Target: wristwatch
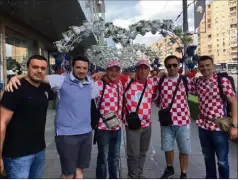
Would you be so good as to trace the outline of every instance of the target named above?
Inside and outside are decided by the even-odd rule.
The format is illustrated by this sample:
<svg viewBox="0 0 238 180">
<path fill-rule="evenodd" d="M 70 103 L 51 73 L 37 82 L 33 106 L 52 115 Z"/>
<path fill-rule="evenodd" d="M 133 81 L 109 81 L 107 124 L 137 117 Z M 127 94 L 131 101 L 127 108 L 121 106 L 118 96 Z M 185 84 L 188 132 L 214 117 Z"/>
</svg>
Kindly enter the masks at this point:
<svg viewBox="0 0 238 180">
<path fill-rule="evenodd" d="M 236 128 L 238 128 L 238 124 L 233 124 L 232 122 L 231 127 Z"/>
</svg>

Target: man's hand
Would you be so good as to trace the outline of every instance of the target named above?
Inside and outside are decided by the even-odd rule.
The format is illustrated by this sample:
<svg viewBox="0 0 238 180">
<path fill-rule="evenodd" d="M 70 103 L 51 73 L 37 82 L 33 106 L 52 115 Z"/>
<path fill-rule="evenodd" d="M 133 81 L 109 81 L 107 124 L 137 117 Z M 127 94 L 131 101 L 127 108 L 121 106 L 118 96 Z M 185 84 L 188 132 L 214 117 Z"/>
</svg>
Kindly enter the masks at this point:
<svg viewBox="0 0 238 180">
<path fill-rule="evenodd" d="M 13 92 L 13 90 L 14 92 L 13 87 L 17 89 L 19 88 L 17 87 L 21 85 L 19 78 L 17 77 L 19 76 L 16 76 L 12 77 L 7 85 L 6 84 L 5 91 L 11 92 L 9 91 Z"/>
<path fill-rule="evenodd" d="M 163 76 L 167 75 L 166 72 L 159 72 L 158 75 L 159 77 L 163 77 Z"/>
<path fill-rule="evenodd" d="M 231 127 L 229 132 L 230 136 L 230 139 L 233 140 L 237 139 L 238 137 L 238 128 Z"/>
<path fill-rule="evenodd" d="M 100 80 L 105 74 L 105 72 L 100 72 L 93 74 L 92 77 L 93 80 L 96 81 Z"/>
<path fill-rule="evenodd" d="M 5 172 L 3 160 L 4 159 L 0 158 L 0 174 L 3 174 Z"/>
</svg>

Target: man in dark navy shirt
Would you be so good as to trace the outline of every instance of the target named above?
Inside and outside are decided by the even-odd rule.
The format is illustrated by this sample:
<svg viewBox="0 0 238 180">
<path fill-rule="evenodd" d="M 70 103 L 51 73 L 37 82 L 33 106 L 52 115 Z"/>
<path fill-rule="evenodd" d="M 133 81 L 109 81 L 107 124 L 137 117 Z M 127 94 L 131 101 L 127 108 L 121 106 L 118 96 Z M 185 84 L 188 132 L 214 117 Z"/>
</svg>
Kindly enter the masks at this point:
<svg viewBox="0 0 238 180">
<path fill-rule="evenodd" d="M 21 86 L 13 92 L 4 92 L 1 102 L 0 115 L 1 124 L 0 145 L 0 171 L 5 170 L 9 178 L 42 178 L 44 170 L 45 158 L 45 140 L 44 136 L 49 95 L 51 94 L 49 85 L 41 83 L 46 74 L 47 66 L 47 61 L 45 57 L 39 55 L 35 55 L 30 57 L 27 63 L 27 76 L 21 80 Z"/>
</svg>

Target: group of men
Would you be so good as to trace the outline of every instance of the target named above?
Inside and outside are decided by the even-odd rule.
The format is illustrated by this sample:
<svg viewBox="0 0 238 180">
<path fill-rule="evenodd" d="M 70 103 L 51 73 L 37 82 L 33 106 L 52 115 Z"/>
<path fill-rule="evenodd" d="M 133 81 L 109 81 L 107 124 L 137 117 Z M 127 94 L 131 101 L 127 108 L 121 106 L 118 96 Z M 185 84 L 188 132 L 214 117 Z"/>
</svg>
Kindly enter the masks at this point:
<svg viewBox="0 0 238 180">
<path fill-rule="evenodd" d="M 174 156 L 174 141 L 176 140 L 180 154 L 179 156 L 181 172 L 180 178 L 187 178 L 188 157 L 191 152 L 190 131 L 190 116 L 187 98 L 187 93 L 197 94 L 199 99 L 199 110 L 200 114 L 197 121 L 200 140 L 206 168 L 206 178 L 217 178 L 216 168 L 215 153 L 218 160 L 219 178 L 229 178 L 228 149 L 228 140 L 229 134 L 221 130 L 213 120 L 226 116 L 225 103 L 220 96 L 217 79 L 217 74 L 213 72 L 213 61 L 211 57 L 207 56 L 200 57 L 198 67 L 203 76 L 198 78 L 190 79 L 179 74 L 180 66 L 179 59 L 175 56 L 167 56 L 164 62 L 168 74 L 149 77 L 150 65 L 148 61 L 144 59 L 137 61 L 135 77 L 126 76 L 121 74 L 121 66 L 119 60 L 109 60 L 105 73 L 96 73 L 93 77 L 96 82 L 88 75 L 89 60 L 83 56 L 75 57 L 72 61 L 72 71 L 67 76 L 57 75 L 46 75 L 47 61 L 43 56 L 36 55 L 29 58 L 27 65 L 28 69 L 27 75 L 20 75 L 12 78 L 7 86 L 1 101 L 1 130 L 0 167 L 1 171 L 5 169 L 9 178 L 42 178 L 45 160 L 45 147 L 44 132 L 50 88 L 57 92 L 57 99 L 55 121 L 55 141 L 61 164 L 61 178 L 83 178 L 83 169 L 89 167 L 92 145 L 91 106 L 92 100 L 96 101 L 100 114 L 95 134 L 98 150 L 96 173 L 96 178 L 105 179 L 109 173 L 109 178 L 118 178 L 122 126 L 125 124 L 127 153 L 128 178 L 144 178 L 143 171 L 146 154 L 149 148 L 151 136 L 151 124 L 152 102 L 156 103 L 160 109 L 159 114 L 161 126 L 161 148 L 165 155 L 167 166 L 161 178 L 171 178 L 174 174 L 173 162 Z M 223 92 L 231 106 L 231 118 L 230 139 L 237 139 L 237 100 L 230 82 L 227 78 L 222 77 L 221 82 Z M 167 122 L 166 112 L 170 118 L 171 122 Z"/>
</svg>

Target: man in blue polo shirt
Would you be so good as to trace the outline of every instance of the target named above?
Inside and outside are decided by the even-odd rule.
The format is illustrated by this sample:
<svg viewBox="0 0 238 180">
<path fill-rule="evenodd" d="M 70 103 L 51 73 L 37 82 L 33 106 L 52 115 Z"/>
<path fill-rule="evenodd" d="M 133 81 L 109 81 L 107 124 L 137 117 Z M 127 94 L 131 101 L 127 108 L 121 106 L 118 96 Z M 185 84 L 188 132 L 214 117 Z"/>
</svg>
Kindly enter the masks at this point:
<svg viewBox="0 0 238 180">
<path fill-rule="evenodd" d="M 50 84 L 52 89 L 56 90 L 57 94 L 57 99 L 55 121 L 55 140 L 58 153 L 60 157 L 62 173 L 60 178 L 83 178 L 83 169 L 89 167 L 91 157 L 92 141 L 91 114 L 91 100 L 99 96 L 99 92 L 98 88 L 88 75 L 89 60 L 83 56 L 78 56 L 72 60 L 72 66 L 73 70 L 70 74 L 66 76 L 56 75 L 47 75 L 43 82 Z M 15 82 L 17 78 L 21 78 L 23 76 L 19 76 L 10 81 Z"/>
</svg>

